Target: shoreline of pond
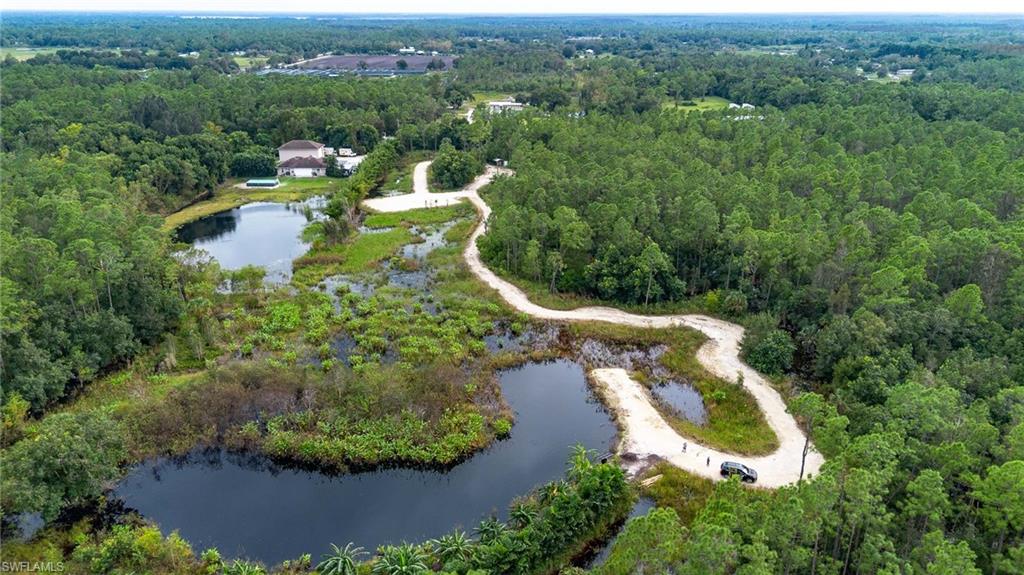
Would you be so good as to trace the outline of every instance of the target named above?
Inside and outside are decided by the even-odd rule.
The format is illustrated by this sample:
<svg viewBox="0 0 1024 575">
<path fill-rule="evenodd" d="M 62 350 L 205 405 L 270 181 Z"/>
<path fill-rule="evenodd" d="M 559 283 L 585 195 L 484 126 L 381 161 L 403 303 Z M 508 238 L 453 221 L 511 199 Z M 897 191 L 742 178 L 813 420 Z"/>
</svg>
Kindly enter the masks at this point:
<svg viewBox="0 0 1024 575">
<path fill-rule="evenodd" d="M 593 393 L 581 365 L 561 358 L 502 370 L 498 375 L 503 395 L 517 415 L 509 438 L 495 442 L 445 472 L 400 467 L 332 476 L 279 465 L 262 454 L 232 454 L 215 447 L 216 459 L 204 462 L 201 451 L 194 451 L 182 458 L 163 458 L 138 464 L 121 480 L 111 494 L 165 531 L 177 530 L 195 546 L 213 545 L 229 556 L 244 548 L 247 557 L 271 564 L 309 552 L 326 552 L 328 543 L 344 544 L 350 540 L 363 546 L 437 537 L 460 525 L 465 528 L 493 513 L 504 518 L 509 504 L 547 482 L 561 478 L 570 445 L 580 444 L 603 454 L 617 441 L 617 428 L 611 415 Z M 288 543 L 272 543 L 259 526 L 249 539 L 232 534 L 239 524 L 248 525 L 276 516 L 270 523 L 289 523 Z M 331 519 L 337 514 L 369 521 L 346 532 Z M 409 517 L 417 517 L 418 528 L 402 530 Z M 212 518 L 230 518 L 232 530 L 216 526 L 220 521 Z M 312 539 L 321 539 L 320 547 L 304 544 Z M 258 469 L 246 468 L 244 462 L 257 462 Z M 382 520 L 381 508 L 395 515 Z"/>
</svg>

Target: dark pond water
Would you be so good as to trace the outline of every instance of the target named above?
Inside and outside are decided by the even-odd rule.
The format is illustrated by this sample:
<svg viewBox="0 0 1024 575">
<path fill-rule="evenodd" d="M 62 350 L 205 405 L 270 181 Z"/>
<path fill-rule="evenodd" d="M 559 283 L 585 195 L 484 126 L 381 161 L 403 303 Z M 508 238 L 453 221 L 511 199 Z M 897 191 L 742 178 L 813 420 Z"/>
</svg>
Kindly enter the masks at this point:
<svg viewBox="0 0 1024 575">
<path fill-rule="evenodd" d="M 355 354 L 358 343 L 350 334 L 342 333 L 333 339 L 330 344 L 334 358 L 340 361 L 347 367 L 352 367 L 352 362 L 351 358 Z M 398 359 L 398 352 L 393 346 L 389 346 L 383 353 L 363 354 L 363 360 L 370 361 L 384 365 L 389 365 L 395 363 Z M 320 365 L 319 360 L 316 365 Z"/>
<path fill-rule="evenodd" d="M 586 555 L 577 562 L 578 565 L 587 569 L 593 569 L 603 564 L 607 559 L 610 554 L 615 542 L 625 527 L 625 523 L 634 518 L 645 515 L 656 506 L 654 500 L 645 497 L 641 497 L 634 506 L 627 518 L 615 531 L 608 540 L 591 554 Z"/>
<path fill-rule="evenodd" d="M 439 536 L 459 525 L 468 530 L 492 512 L 504 517 L 510 501 L 546 482 L 563 476 L 571 446 L 578 443 L 601 452 L 609 451 L 616 428 L 587 388 L 582 367 L 568 360 L 532 364 L 500 373 L 502 392 L 518 416 L 510 437 L 447 472 L 395 469 L 333 477 L 313 472 L 277 468 L 263 459 L 222 453 L 195 453 L 182 460 L 166 460 L 140 465 L 115 489 L 115 495 L 160 525 L 165 532 L 176 529 L 199 550 L 215 545 L 228 557 L 245 556 L 272 564 L 310 552 L 316 559 L 334 543 L 342 546 L 350 541 L 371 550 L 382 544 L 421 540 Z"/>
<path fill-rule="evenodd" d="M 319 288 L 337 301 L 338 299 L 338 289 L 344 286 L 345 290 L 356 294 L 362 297 L 371 297 L 375 292 L 377 287 L 370 277 L 366 277 L 362 279 L 355 279 L 351 276 L 343 274 L 326 277 L 320 284 Z"/>
<path fill-rule="evenodd" d="M 483 337 L 483 341 L 489 352 L 494 353 L 506 352 L 513 353 L 552 347 L 558 345 L 559 331 L 559 326 L 549 325 L 545 328 L 530 327 L 518 333 L 514 333 L 507 322 L 496 322 L 493 332 Z"/>
<path fill-rule="evenodd" d="M 698 425 L 704 425 L 707 420 L 707 412 L 701 395 L 692 385 L 675 381 L 669 381 L 664 383 L 653 386 L 650 390 L 657 400 L 684 418 Z"/>
<path fill-rule="evenodd" d="M 591 368 L 616 367 L 632 371 L 643 371 L 659 382 L 651 388 L 652 394 L 662 407 L 695 424 L 704 425 L 707 421 L 707 412 L 701 395 L 692 385 L 672 379 L 672 373 L 660 363 L 661 356 L 668 350 L 667 346 L 657 345 L 646 347 L 612 344 L 595 339 L 561 340 L 558 327 L 552 326 L 541 328 L 532 327 L 520 333 L 513 333 L 508 324 L 497 324 L 493 333 L 483 337 L 484 342 L 491 353 L 522 351 L 547 348 L 555 345 L 566 346 L 576 360 Z"/>
<path fill-rule="evenodd" d="M 451 221 L 436 227 L 425 230 L 415 227 L 410 230 L 422 238 L 422 242 L 408 244 L 403 247 L 401 253 L 402 257 L 420 261 L 424 261 L 429 254 L 440 247 L 446 246 L 448 242 L 445 239 L 445 234 L 455 225 L 456 221 Z"/>
<path fill-rule="evenodd" d="M 410 230 L 423 241 L 404 245 L 397 254 L 403 259 L 416 261 L 417 269 L 404 270 L 390 262 L 385 262 L 377 273 L 343 274 L 326 277 L 320 284 L 320 288 L 334 298 L 338 287 L 344 286 L 350 291 L 364 297 L 372 297 L 378 288 L 385 285 L 406 289 L 423 290 L 428 289 L 434 277 L 434 270 L 426 261 L 429 254 L 438 248 L 448 245 L 444 235 L 456 222 L 449 222 L 439 226 L 426 229 L 414 227 Z M 364 226 L 359 228 L 359 232 L 370 234 L 388 231 L 395 228 L 368 228 Z M 437 309 L 430 305 L 428 312 L 433 313 Z"/>
<path fill-rule="evenodd" d="M 41 513 L 21 513 L 19 514 L 5 514 L 0 520 L 0 537 L 12 541 L 28 541 L 41 529 L 46 525 Z"/>
<path fill-rule="evenodd" d="M 309 244 L 302 241 L 301 232 L 308 223 L 304 208 L 316 209 L 324 204 L 322 198 L 314 198 L 306 201 L 286 204 L 259 202 L 207 216 L 181 226 L 176 233 L 177 239 L 206 251 L 219 262 L 222 268 L 233 270 L 249 265 L 262 266 L 267 270 L 267 281 L 271 283 L 286 283 L 291 277 L 291 262 L 309 250 Z"/>
</svg>

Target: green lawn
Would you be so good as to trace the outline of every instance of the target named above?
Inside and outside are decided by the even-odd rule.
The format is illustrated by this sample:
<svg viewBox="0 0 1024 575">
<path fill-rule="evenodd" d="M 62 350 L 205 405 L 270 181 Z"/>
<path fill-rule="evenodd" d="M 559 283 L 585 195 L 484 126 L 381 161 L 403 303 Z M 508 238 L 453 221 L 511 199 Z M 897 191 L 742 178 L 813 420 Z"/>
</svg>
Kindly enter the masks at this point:
<svg viewBox="0 0 1024 575">
<path fill-rule="evenodd" d="M 336 191 L 343 181 L 343 178 L 318 177 L 312 178 L 286 177 L 280 177 L 281 186 L 275 190 L 295 192 L 310 193 L 316 192 L 321 194 Z"/>
<path fill-rule="evenodd" d="M 457 218 L 471 215 L 474 211 L 471 205 L 467 203 L 456 204 L 456 205 L 438 208 L 422 208 L 410 210 L 404 212 L 369 214 L 362 224 L 369 228 L 385 228 L 403 225 L 435 225 L 444 223 Z"/>
<path fill-rule="evenodd" d="M 862 75 L 866 80 L 883 84 L 895 83 L 899 83 L 904 80 L 900 78 L 895 78 L 890 76 L 886 76 L 879 78 L 876 73 L 872 72 L 871 73 Z"/>
<path fill-rule="evenodd" d="M 409 230 L 403 227 L 396 228 L 382 233 L 359 234 L 349 241 L 332 245 L 314 245 L 310 251 L 293 262 L 293 272 L 292 283 L 297 286 L 308 287 L 314 286 L 328 276 L 339 274 L 354 273 L 369 271 L 382 261 L 394 255 L 400 247 L 413 241 L 415 237 Z"/>
<path fill-rule="evenodd" d="M 505 100 L 514 95 L 506 92 L 489 91 L 473 92 L 473 98 L 464 102 L 460 108 L 460 112 L 464 114 L 478 105 L 485 102 L 500 100 Z"/>
<path fill-rule="evenodd" d="M 663 108 L 672 108 L 687 111 L 700 111 L 719 110 L 727 108 L 730 102 L 724 98 L 713 96 L 706 96 L 708 97 L 695 98 L 687 100 L 664 102 Z"/>
<path fill-rule="evenodd" d="M 268 61 L 268 57 L 258 57 L 236 56 L 233 59 L 238 66 L 243 69 L 248 69 L 254 67 L 258 67 L 263 65 Z"/>
<path fill-rule="evenodd" d="M 726 52 L 738 55 L 751 56 L 768 56 L 772 55 L 779 56 L 786 56 L 795 55 L 804 46 L 793 44 L 784 44 L 782 45 L 749 47 Z"/>
<path fill-rule="evenodd" d="M 210 198 L 186 207 L 165 217 L 163 228 L 168 231 L 199 218 L 254 202 L 283 202 L 298 201 L 313 195 L 327 195 L 338 189 L 341 180 L 336 178 L 304 178 L 280 177 L 282 185 L 274 189 L 241 189 L 234 186 L 245 180 L 233 179 L 224 183 Z"/>
<path fill-rule="evenodd" d="M 76 50 L 114 52 L 120 53 L 122 49 L 116 48 L 76 47 L 69 46 L 37 47 L 18 46 L 20 47 L 0 47 L 0 59 L 4 59 L 9 55 L 20 61 L 27 60 L 37 55 L 55 54 L 58 50 Z M 156 52 L 153 50 L 145 50 L 148 55 Z"/>
<path fill-rule="evenodd" d="M 20 61 L 27 60 L 39 54 L 52 54 L 61 49 L 68 49 L 63 47 L 0 47 L 0 58 L 6 59 L 7 56 L 11 56 Z"/>
</svg>

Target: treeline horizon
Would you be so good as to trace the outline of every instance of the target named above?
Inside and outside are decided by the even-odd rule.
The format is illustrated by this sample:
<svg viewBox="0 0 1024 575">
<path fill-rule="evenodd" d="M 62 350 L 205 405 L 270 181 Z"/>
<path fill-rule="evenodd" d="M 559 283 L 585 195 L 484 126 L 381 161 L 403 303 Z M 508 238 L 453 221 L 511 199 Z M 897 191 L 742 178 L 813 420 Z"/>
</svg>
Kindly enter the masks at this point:
<svg viewBox="0 0 1024 575">
<path fill-rule="evenodd" d="M 219 189 L 228 179 L 269 172 L 277 145 L 291 139 L 310 139 L 371 154 L 364 170 L 333 189 L 327 220 L 316 227 L 324 251 L 301 265 L 339 265 L 359 223 L 358 201 L 387 181 L 402 181 L 411 162 L 437 157 L 430 177 L 438 185 L 458 187 L 494 158 L 505 158 L 516 173 L 482 190 L 494 213 L 478 246 L 487 264 L 549 303 L 595 302 L 656 312 L 687 310 L 727 317 L 747 327 L 743 358 L 778 384 L 828 462 L 818 476 L 772 493 L 718 484 L 695 514 L 663 509 L 629 526 L 616 555 L 595 573 L 795 573 L 1018 574 L 1024 562 L 1024 55 L 1024 32 L 1015 19 L 806 19 L 722 22 L 645 19 L 459 19 L 405 23 L 116 18 L 20 16 L 5 21 L 4 44 L 75 47 L 22 62 L 3 60 L 1 287 L 5 306 L 2 343 L 4 425 L 17 430 L 3 452 L 27 469 L 42 451 L 20 437 L 99 436 L 94 455 L 111 478 L 126 456 L 107 444 L 109 420 L 53 413 L 80 388 L 128 365 L 161 378 L 169 348 L 199 371 L 216 362 L 214 342 L 246 322 L 267 322 L 265 339 L 278 344 L 311 313 L 290 300 L 274 302 L 267 317 L 217 308 L 217 266 L 180 249 L 161 228 L 161 216 Z M 313 78 L 242 74 L 228 52 L 250 50 L 284 62 L 331 50 L 387 51 L 410 44 L 459 54 L 454 69 L 413 78 Z M 38 477 L 19 485 L 56 515 L 62 500 L 88 501 L 99 494 L 98 485 L 54 485 Z M 529 105 L 522 113 L 491 116 L 482 105 L 471 125 L 458 115 L 463 105 L 510 95 Z M 522 556 L 536 559 L 509 571 L 526 573 L 545 559 L 533 537 L 521 537 Z M 258 270 L 249 270 L 251 290 L 235 295 L 246 305 L 261 302 Z M 90 553 L 128 537 L 99 530 Z M 119 66 L 114 48 L 131 48 L 132 68 Z M 185 49 L 201 52 L 185 66 L 174 58 Z M 331 305 L 319 300 L 314 318 L 323 323 Z M 691 509 L 681 493 L 667 507 Z"/>
</svg>

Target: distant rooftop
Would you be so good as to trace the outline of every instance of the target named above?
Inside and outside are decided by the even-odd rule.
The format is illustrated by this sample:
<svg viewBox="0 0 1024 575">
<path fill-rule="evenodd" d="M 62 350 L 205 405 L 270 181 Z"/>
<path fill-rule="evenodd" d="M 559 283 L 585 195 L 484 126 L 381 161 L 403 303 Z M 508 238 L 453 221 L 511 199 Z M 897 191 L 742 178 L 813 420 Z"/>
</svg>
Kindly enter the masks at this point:
<svg viewBox="0 0 1024 575">
<path fill-rule="evenodd" d="M 323 144 L 309 140 L 291 140 L 278 148 L 278 150 L 314 150 L 325 147 Z"/>
<path fill-rule="evenodd" d="M 311 157 L 294 157 L 278 164 L 279 167 L 288 168 L 324 168 L 325 164 L 322 159 Z"/>
</svg>

